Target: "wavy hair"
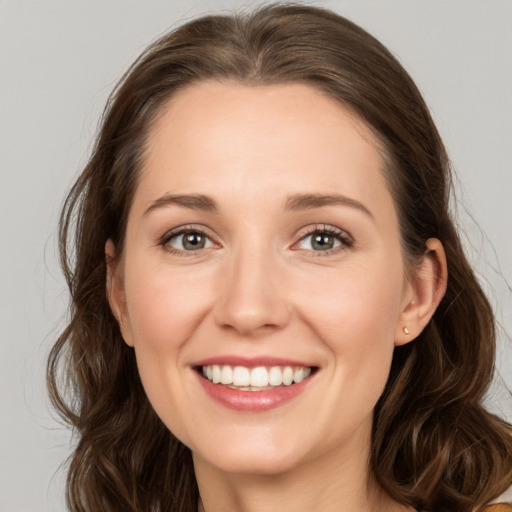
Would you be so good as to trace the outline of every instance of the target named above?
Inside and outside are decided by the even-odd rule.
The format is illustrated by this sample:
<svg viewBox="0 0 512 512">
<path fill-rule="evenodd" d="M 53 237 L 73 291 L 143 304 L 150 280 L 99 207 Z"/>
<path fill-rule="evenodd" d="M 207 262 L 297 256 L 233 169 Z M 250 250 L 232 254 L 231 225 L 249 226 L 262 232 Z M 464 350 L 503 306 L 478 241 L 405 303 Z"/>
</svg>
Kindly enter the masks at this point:
<svg viewBox="0 0 512 512">
<path fill-rule="evenodd" d="M 426 510 L 467 512 L 480 509 L 512 484 L 512 426 L 486 411 L 481 404 L 494 372 L 495 328 L 492 310 L 467 261 L 450 213 L 451 171 L 445 149 L 422 96 L 405 70 L 384 46 L 357 25 L 329 11 L 308 6 L 271 4 L 245 15 L 212 15 L 189 22 L 153 43 L 126 72 L 109 99 L 90 160 L 67 197 L 60 219 L 61 262 L 71 295 L 70 322 L 51 350 L 47 370 L 49 393 L 54 406 L 73 429 L 78 440 L 70 461 L 67 483 L 67 503 L 72 512 L 123 511 L 152 512 L 197 510 L 198 493 L 190 451 L 165 427 L 151 407 L 140 382 L 133 350 L 124 343 L 106 296 L 105 243 L 110 237 L 121 254 L 128 212 L 137 182 L 148 134 L 163 105 L 178 90 L 200 80 L 236 81 L 247 85 L 298 82 L 309 84 L 351 109 L 370 126 L 383 145 L 387 167 L 386 175 L 398 212 L 405 259 L 410 269 L 424 252 L 427 238 L 439 238 L 445 247 L 449 272 L 447 292 L 429 324 L 415 341 L 395 350 L 388 382 L 375 410 L 370 468 L 380 484 L 396 501 Z"/>
</svg>

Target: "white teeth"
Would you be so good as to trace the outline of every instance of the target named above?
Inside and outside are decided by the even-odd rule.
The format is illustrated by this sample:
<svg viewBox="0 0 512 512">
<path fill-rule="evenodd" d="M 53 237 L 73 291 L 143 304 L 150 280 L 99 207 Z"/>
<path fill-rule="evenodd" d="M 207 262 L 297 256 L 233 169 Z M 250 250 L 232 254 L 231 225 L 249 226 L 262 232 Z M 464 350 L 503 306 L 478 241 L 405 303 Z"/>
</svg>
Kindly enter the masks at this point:
<svg viewBox="0 0 512 512">
<path fill-rule="evenodd" d="M 212 381 L 215 385 L 216 384 L 220 383 L 221 379 L 221 370 L 219 366 L 217 365 L 213 365 L 212 370 Z M 208 371 L 207 369 L 207 373 L 208 375 Z"/>
<path fill-rule="evenodd" d="M 221 374 L 220 383 L 226 385 L 232 384 L 233 382 L 233 370 L 231 366 L 226 365 L 222 367 Z"/>
<path fill-rule="evenodd" d="M 293 370 L 290 366 L 288 366 L 284 368 L 283 373 L 283 383 L 284 385 L 288 385 L 292 384 L 293 380 L 294 371 Z"/>
<path fill-rule="evenodd" d="M 248 368 L 240 366 L 236 366 L 233 371 L 233 384 L 236 386 L 250 386 L 250 374 Z"/>
<path fill-rule="evenodd" d="M 280 367 L 275 367 L 275 366 L 270 368 L 269 375 L 269 384 L 273 386 L 280 386 L 283 382 L 283 377 L 282 372 Z"/>
<path fill-rule="evenodd" d="M 307 367 L 276 366 L 268 367 L 256 367 L 251 369 L 242 366 L 218 365 L 202 366 L 202 375 L 215 384 L 219 384 L 242 388 L 246 390 L 256 391 L 264 389 L 270 389 L 281 385 L 288 386 L 294 383 L 300 383 L 311 374 L 311 368 Z"/>
<path fill-rule="evenodd" d="M 295 383 L 299 383 L 303 381 L 311 372 L 311 368 L 306 368 L 302 367 L 304 368 L 299 368 L 295 369 L 293 379 Z"/>
<path fill-rule="evenodd" d="M 263 387 L 268 386 L 269 382 L 268 373 L 267 369 L 264 367 L 256 367 L 251 370 L 251 386 Z"/>
<path fill-rule="evenodd" d="M 294 382 L 299 383 L 303 380 L 304 377 L 303 376 L 302 369 L 298 368 L 300 369 L 296 369 L 293 376 Z"/>
</svg>

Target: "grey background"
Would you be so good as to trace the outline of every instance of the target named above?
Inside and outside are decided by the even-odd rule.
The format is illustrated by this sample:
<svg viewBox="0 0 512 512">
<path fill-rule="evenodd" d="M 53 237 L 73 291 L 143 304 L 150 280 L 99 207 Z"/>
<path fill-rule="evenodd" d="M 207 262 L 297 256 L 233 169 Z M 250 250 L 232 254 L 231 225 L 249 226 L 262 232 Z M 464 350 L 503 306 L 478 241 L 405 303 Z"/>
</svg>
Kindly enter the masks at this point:
<svg viewBox="0 0 512 512">
<path fill-rule="evenodd" d="M 185 20 L 208 11 L 250 5 L 250 2 L 202 0 L 183 2 L 140 0 L 45 0 L 0 0 L 0 403 L 0 512 L 64 511 L 63 488 L 65 473 L 59 466 L 71 451 L 68 431 L 52 418 L 44 390 L 44 360 L 63 322 L 68 297 L 58 269 L 55 232 L 58 212 L 67 189 L 85 162 L 105 99 L 122 72 L 144 47 L 158 35 Z M 424 94 L 447 145 L 459 177 L 459 220 L 466 233 L 469 253 L 487 287 L 505 330 L 511 334 L 512 225 L 512 100 L 512 2 L 507 0 L 333 0 L 313 3 L 329 7 L 361 24 L 385 43 L 396 54 L 415 79 Z M 512 404 L 500 378 L 488 397 L 489 406 L 512 421 Z M 512 344 L 501 331 L 502 342 L 498 362 L 503 378 L 512 389 Z"/>
</svg>

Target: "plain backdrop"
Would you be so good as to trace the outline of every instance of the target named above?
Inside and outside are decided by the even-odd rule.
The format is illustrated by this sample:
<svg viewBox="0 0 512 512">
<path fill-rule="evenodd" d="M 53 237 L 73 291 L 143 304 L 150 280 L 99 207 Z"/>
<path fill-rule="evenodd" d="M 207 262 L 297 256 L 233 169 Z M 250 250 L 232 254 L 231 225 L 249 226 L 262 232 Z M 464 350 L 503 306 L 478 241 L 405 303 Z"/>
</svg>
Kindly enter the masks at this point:
<svg viewBox="0 0 512 512">
<path fill-rule="evenodd" d="M 65 194 L 86 160 L 106 97 L 122 73 L 147 44 L 168 29 L 201 13 L 250 6 L 250 2 L 211 0 L 184 1 L 130 0 L 0 0 L 0 344 L 0 512 L 63 512 L 65 470 L 59 468 L 71 451 L 69 431 L 53 418 L 45 395 L 44 364 L 49 349 L 64 321 L 68 297 L 57 263 L 56 236 L 57 217 Z M 383 41 L 399 58 L 422 89 L 450 153 L 460 182 L 458 209 L 470 256 L 488 290 L 504 328 L 498 363 L 501 373 L 488 398 L 489 407 L 512 420 L 512 398 L 507 394 L 503 380 L 512 388 L 512 351 L 504 331 L 512 332 L 511 296 L 512 270 L 512 100 L 512 1 L 506 0 L 333 0 L 311 3 L 331 8 L 359 23 Z"/>
</svg>

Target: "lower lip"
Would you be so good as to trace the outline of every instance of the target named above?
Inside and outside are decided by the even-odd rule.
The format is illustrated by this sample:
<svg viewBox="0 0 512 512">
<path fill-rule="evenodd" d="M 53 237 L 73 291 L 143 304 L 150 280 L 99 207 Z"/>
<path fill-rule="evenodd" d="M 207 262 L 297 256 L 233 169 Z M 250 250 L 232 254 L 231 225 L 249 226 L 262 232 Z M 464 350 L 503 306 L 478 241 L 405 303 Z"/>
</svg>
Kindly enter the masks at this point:
<svg viewBox="0 0 512 512">
<path fill-rule="evenodd" d="M 198 378 L 203 388 L 209 396 L 221 404 L 231 409 L 250 412 L 261 412 L 270 410 L 278 407 L 286 403 L 295 398 L 303 392 L 311 380 L 311 376 L 299 383 L 286 386 L 280 386 L 270 390 L 262 391 L 245 391 L 233 389 L 221 384 L 214 384 L 196 372 Z"/>
</svg>

